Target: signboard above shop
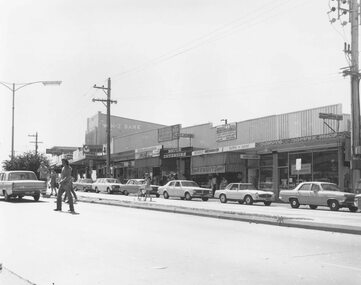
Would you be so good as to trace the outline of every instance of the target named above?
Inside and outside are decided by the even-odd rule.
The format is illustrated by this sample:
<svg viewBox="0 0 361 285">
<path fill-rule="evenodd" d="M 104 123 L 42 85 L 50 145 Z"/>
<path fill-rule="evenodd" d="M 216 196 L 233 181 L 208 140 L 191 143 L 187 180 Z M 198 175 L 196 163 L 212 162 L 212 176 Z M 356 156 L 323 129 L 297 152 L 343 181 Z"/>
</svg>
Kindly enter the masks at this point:
<svg viewBox="0 0 361 285">
<path fill-rule="evenodd" d="M 237 123 L 229 123 L 231 124 L 226 124 L 219 126 L 216 127 L 216 141 L 219 142 L 233 140 L 237 139 Z"/>
<path fill-rule="evenodd" d="M 181 130 L 181 126 L 182 125 L 178 124 L 176 125 L 175 125 L 158 129 L 158 142 L 160 142 L 171 141 L 179 138 L 180 128 Z"/>
<path fill-rule="evenodd" d="M 160 156 L 160 152 L 162 148 L 162 145 L 156 145 L 158 146 L 154 146 L 137 149 L 135 151 L 135 159 L 140 159 L 152 157 L 158 157 Z"/>
</svg>

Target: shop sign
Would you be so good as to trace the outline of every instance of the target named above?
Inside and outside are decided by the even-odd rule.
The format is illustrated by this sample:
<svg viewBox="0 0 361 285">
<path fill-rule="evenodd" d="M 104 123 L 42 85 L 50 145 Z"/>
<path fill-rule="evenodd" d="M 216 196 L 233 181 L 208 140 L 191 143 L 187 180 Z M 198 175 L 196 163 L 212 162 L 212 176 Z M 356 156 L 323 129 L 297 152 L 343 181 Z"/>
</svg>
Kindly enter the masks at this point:
<svg viewBox="0 0 361 285">
<path fill-rule="evenodd" d="M 181 137 L 184 138 L 192 138 L 195 136 L 193 134 L 185 133 L 177 133 L 179 134 L 175 134 L 178 139 L 178 137 L 181 138 Z"/>
<path fill-rule="evenodd" d="M 291 175 L 298 175 L 311 174 L 311 163 L 304 163 L 306 164 L 301 164 L 301 168 L 300 170 L 296 170 L 296 164 L 291 165 Z"/>
<path fill-rule="evenodd" d="M 331 133 L 329 134 L 325 134 L 309 136 L 293 138 L 278 140 L 273 141 L 261 142 L 256 144 L 257 147 L 263 147 L 275 145 L 289 144 L 298 143 L 302 143 L 316 141 L 324 140 L 334 138 L 340 137 L 344 137 L 345 135 L 343 134 L 335 133 Z"/>
<path fill-rule="evenodd" d="M 91 154 L 102 153 L 103 149 L 103 145 L 83 145 L 83 152 L 87 154 Z"/>
<path fill-rule="evenodd" d="M 187 157 L 191 156 L 191 152 L 189 151 L 180 151 L 177 149 L 170 149 L 168 150 L 164 150 L 163 155 L 163 157 L 164 159 L 169 158 L 176 158 Z"/>
<path fill-rule="evenodd" d="M 223 152 L 233 151 L 249 149 L 255 148 L 256 144 L 254 143 L 249 143 L 247 144 L 236 145 L 230 146 L 224 146 L 223 148 Z"/>
<path fill-rule="evenodd" d="M 207 174 L 214 173 L 225 173 L 226 168 L 225 165 L 217 165 L 215 166 L 209 166 L 197 167 L 193 167 L 191 173 L 193 175 Z"/>
<path fill-rule="evenodd" d="M 213 149 L 208 149 L 192 151 L 192 156 L 203 155 L 208 154 L 221 153 L 223 150 L 223 148 L 221 147 Z"/>
<path fill-rule="evenodd" d="M 229 123 L 231 124 L 227 124 L 219 126 L 216 127 L 216 141 L 219 142 L 237 139 L 237 123 Z"/>
<path fill-rule="evenodd" d="M 240 157 L 242 159 L 256 159 L 254 160 L 260 159 L 260 155 L 252 154 L 241 154 Z"/>
<path fill-rule="evenodd" d="M 135 159 L 140 159 L 152 157 L 159 157 L 160 155 L 160 150 L 162 149 L 162 145 L 159 145 L 155 146 L 149 147 L 137 149 L 135 151 Z"/>
<path fill-rule="evenodd" d="M 181 126 L 182 125 L 179 124 L 175 125 L 158 129 L 158 142 L 172 141 L 173 140 L 178 139 L 181 127 Z"/>
</svg>

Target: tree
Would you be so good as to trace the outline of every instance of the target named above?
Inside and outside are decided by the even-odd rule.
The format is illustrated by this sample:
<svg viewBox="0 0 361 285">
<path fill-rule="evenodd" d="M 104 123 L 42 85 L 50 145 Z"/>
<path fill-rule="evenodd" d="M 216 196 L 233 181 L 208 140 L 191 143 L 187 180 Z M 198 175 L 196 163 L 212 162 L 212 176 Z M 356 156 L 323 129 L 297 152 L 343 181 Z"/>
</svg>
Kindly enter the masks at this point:
<svg viewBox="0 0 361 285">
<path fill-rule="evenodd" d="M 35 172 L 38 175 L 37 171 L 41 163 L 44 163 L 45 166 L 49 167 L 49 161 L 47 157 L 43 154 L 37 154 L 36 156 L 34 152 L 25 152 L 25 153 L 14 156 L 13 160 L 9 159 L 2 162 L 2 165 L 3 169 L 7 171 L 12 170 L 27 170 Z"/>
</svg>

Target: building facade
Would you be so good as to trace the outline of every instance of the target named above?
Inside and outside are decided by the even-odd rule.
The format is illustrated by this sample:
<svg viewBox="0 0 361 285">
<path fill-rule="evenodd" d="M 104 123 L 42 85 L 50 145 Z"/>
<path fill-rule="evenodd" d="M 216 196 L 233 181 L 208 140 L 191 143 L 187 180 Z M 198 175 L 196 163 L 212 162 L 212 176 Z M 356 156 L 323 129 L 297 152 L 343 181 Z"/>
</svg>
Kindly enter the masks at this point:
<svg viewBox="0 0 361 285">
<path fill-rule="evenodd" d="M 349 168 L 350 160 L 350 116 L 342 113 L 342 104 L 337 104 L 307 110 L 214 126 L 210 123 L 186 127 L 180 125 L 166 126 L 143 122 L 142 127 L 135 126 L 139 121 L 117 117 L 116 124 L 112 121 L 112 128 L 122 126 L 118 132 L 112 133 L 111 162 L 111 175 L 122 180 L 142 177 L 145 172 L 151 173 L 155 181 L 161 184 L 171 175 L 195 180 L 205 187 L 213 176 L 219 181 L 224 177 L 229 182 L 239 181 L 252 183 L 261 188 L 272 189 L 277 195 L 280 189 L 292 188 L 301 181 L 320 180 L 334 182 L 344 189 L 349 190 L 350 176 Z M 86 143 L 105 143 L 105 133 L 99 130 L 104 127 L 99 114 L 88 120 Z M 99 176 L 105 175 L 105 153 L 95 153 L 90 166 L 85 154 L 82 159 L 74 160 L 74 165 L 82 161 Z M 342 120 L 321 117 L 320 114 L 337 114 Z"/>
</svg>

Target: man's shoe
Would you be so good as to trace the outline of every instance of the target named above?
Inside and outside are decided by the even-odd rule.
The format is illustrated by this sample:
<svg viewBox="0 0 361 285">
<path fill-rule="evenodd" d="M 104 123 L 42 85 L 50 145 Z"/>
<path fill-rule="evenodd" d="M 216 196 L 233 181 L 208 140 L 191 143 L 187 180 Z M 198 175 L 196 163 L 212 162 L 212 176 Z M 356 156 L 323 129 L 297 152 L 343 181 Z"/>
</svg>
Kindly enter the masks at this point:
<svg viewBox="0 0 361 285">
<path fill-rule="evenodd" d="M 61 211 L 61 209 L 56 209 L 58 208 L 54 209 L 54 211 Z"/>
</svg>

